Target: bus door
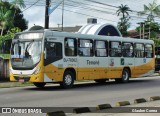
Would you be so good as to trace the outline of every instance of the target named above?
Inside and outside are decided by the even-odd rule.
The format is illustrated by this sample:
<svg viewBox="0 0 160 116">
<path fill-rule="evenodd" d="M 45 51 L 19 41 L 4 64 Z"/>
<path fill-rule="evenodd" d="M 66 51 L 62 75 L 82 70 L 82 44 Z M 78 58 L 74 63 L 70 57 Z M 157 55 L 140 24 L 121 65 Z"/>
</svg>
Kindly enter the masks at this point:
<svg viewBox="0 0 160 116">
<path fill-rule="evenodd" d="M 107 73 L 108 77 L 113 78 L 117 78 L 121 77 L 122 70 L 121 63 L 122 59 L 121 61 L 122 55 L 121 46 L 121 42 L 117 41 L 110 41 L 109 44 L 109 56 L 110 56 L 108 60 L 109 65 L 108 74 Z"/>
<path fill-rule="evenodd" d="M 104 40 L 96 40 L 94 41 L 95 59 L 92 61 L 94 61 L 93 63 L 93 67 L 95 67 L 94 71 L 95 70 L 97 70 L 93 72 L 95 72 L 94 77 L 97 79 L 102 79 L 107 78 L 108 68 L 108 55 L 109 57 L 108 52 L 108 41 Z"/>
<path fill-rule="evenodd" d="M 123 42 L 122 45 L 122 55 L 123 57 L 121 59 L 121 66 L 124 67 L 128 67 L 131 69 L 131 73 L 132 75 L 132 71 L 133 71 L 135 67 L 134 66 L 135 62 L 134 55 L 133 47 L 133 43 L 129 42 Z"/>
<path fill-rule="evenodd" d="M 45 67 L 44 71 L 45 75 L 43 76 L 45 76 L 44 81 L 49 82 L 47 81 L 52 80 L 61 81 L 63 76 L 63 60 L 62 55 L 63 57 L 62 47 L 62 43 L 59 39 L 55 38 L 47 38 L 45 41 L 45 48 L 44 46 L 45 54 L 44 63 Z M 45 80 L 45 79 L 49 79 L 50 80 Z"/>
</svg>

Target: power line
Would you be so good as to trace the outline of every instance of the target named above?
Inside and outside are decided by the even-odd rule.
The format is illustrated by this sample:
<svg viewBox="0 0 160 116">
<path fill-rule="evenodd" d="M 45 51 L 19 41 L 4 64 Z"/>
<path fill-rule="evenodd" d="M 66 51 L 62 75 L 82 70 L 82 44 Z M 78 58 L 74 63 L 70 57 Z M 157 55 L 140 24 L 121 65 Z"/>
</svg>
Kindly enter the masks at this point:
<svg viewBox="0 0 160 116">
<path fill-rule="evenodd" d="M 69 6 L 74 8 L 75 6 L 78 10 L 78 8 L 81 9 L 79 8 L 83 9 L 84 8 L 88 10 L 97 12 L 106 13 L 114 15 L 116 15 L 116 13 L 111 12 L 98 9 L 95 9 L 98 7 L 99 8 L 103 8 L 109 10 L 107 9 L 114 11 L 116 11 L 114 9 L 110 9 L 105 7 L 102 7 L 95 5 L 85 3 L 73 1 L 74 0 L 68 0 L 66 1 L 71 3 L 66 3 L 65 6 L 69 7 Z M 114 8 L 119 8 L 116 6 L 100 2 L 98 2 L 94 0 L 83 0 L 86 1 L 102 5 L 108 6 Z M 146 18 L 134 16 L 130 15 L 130 17 L 133 17 L 139 19 L 146 19 Z M 45 3 L 42 3 L 35 6 L 44 6 L 46 5 L 42 5 Z M 139 11 L 133 11 L 132 9 L 132 12 L 137 13 L 139 13 Z M 89 6 L 97 7 L 96 8 L 93 8 Z M 52 1 L 52 3 L 57 3 L 53 1 Z M 40 1 L 43 2 L 43 1 L 44 0 Z M 149 14 L 144 14 L 147 15 Z M 74 4 L 71 4 L 72 3 Z M 82 6 L 83 5 L 85 6 Z"/>
<path fill-rule="evenodd" d="M 89 1 L 90 2 L 99 4 L 112 7 L 114 8 L 118 8 L 120 7 L 116 6 L 104 3 L 95 1 L 96 0 L 86 0 L 84 1 Z M 131 11 L 138 14 L 138 13 L 142 11 L 137 11 L 133 10 Z M 145 13 L 143 14 L 148 16 L 150 14 Z M 154 15 L 154 17 L 160 17 L 155 15 Z"/>
<path fill-rule="evenodd" d="M 85 3 L 75 1 L 71 0 L 67 0 L 65 4 L 65 7 L 75 8 L 81 10 L 83 9 L 86 10 L 94 12 L 95 12 L 99 13 L 98 12 L 107 14 L 116 15 L 116 9 L 119 7 L 117 6 L 116 6 L 100 2 L 93 0 L 83 0 L 89 2 L 93 3 L 95 4 L 90 4 L 85 2 Z M 27 10 L 33 6 L 46 6 L 45 4 L 45 0 L 39 0 L 35 2 L 33 2 L 25 1 L 26 6 L 27 5 L 31 5 L 30 6 L 22 11 L 23 12 Z M 86 13 L 82 13 L 69 10 L 65 9 L 65 11 L 72 12 L 83 15 L 94 17 L 95 17 L 97 16 L 87 15 Z M 131 19 L 132 20 L 133 20 L 132 18 L 134 18 L 142 20 L 146 20 L 146 18 L 142 17 L 141 17 L 130 15 Z M 140 11 L 136 11 L 132 10 L 132 12 L 137 14 Z M 107 19 L 96 17 L 100 19 L 111 21 Z M 57 3 L 55 1 L 51 1 L 52 5 L 53 4 Z M 110 8 L 105 8 L 107 7 L 105 6 L 112 7 Z M 113 21 L 111 22 L 116 22 L 118 21 Z M 100 5 L 102 6 L 98 6 L 98 4 Z M 160 20 L 156 20 L 156 21 L 160 21 Z M 107 11 L 110 10 L 112 11 Z M 104 5 L 105 7 L 103 7 Z M 146 15 L 148 15 L 147 13 Z M 102 9 L 103 8 L 103 11 Z M 112 9 L 113 8 L 115 9 Z M 113 11 L 115 12 L 112 12 Z"/>
<path fill-rule="evenodd" d="M 33 6 L 41 0 L 37 0 L 36 2 L 31 5 L 27 8 L 22 11 L 23 12 L 27 10 Z"/>
</svg>

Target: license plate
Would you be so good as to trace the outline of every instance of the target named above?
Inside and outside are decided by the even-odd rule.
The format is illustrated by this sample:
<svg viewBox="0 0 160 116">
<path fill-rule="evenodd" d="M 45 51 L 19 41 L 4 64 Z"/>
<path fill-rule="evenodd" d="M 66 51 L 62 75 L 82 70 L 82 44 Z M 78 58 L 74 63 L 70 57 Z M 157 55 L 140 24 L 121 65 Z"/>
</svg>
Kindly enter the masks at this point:
<svg viewBox="0 0 160 116">
<path fill-rule="evenodd" d="M 24 79 L 19 79 L 19 82 L 24 82 Z"/>
</svg>

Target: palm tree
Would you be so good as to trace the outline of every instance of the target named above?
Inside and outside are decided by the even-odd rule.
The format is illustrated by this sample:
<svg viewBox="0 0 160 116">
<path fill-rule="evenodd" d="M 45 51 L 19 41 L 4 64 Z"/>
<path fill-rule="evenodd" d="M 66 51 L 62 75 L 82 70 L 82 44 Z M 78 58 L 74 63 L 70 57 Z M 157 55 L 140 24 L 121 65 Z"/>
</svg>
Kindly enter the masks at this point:
<svg viewBox="0 0 160 116">
<path fill-rule="evenodd" d="M 153 3 L 149 3 L 148 6 L 144 5 L 144 11 L 139 12 L 138 15 L 142 15 L 140 16 L 146 15 L 147 12 L 148 14 L 147 13 L 148 17 L 147 15 L 147 21 L 154 21 L 154 17 L 156 17 L 153 15 L 157 15 L 160 16 L 160 5 L 157 4 L 157 0 L 153 0 Z"/>
<path fill-rule="evenodd" d="M 7 2 L 0 2 L 0 23 L 1 35 L 2 37 L 4 29 L 8 26 L 11 27 L 13 26 L 13 14 L 11 10 L 6 7 L 8 5 Z"/>
<path fill-rule="evenodd" d="M 24 0 L 13 0 L 15 1 L 11 2 L 12 6 L 11 4 L 11 8 L 14 8 L 15 9 L 14 14 L 14 16 L 15 18 L 16 10 L 20 8 L 25 8 L 26 7 L 24 3 Z"/>
<path fill-rule="evenodd" d="M 118 17 L 121 13 L 122 15 L 123 20 L 125 17 L 125 13 L 128 17 L 129 15 L 128 11 L 129 12 L 132 12 L 132 10 L 130 10 L 130 8 L 126 5 L 121 4 L 121 6 L 119 6 L 117 12 L 116 11 Z"/>
<path fill-rule="evenodd" d="M 129 16 L 129 12 L 132 12 L 132 10 L 130 10 L 130 8 L 126 5 L 121 4 L 121 6 L 119 6 L 117 11 L 116 12 L 118 17 L 121 13 L 122 15 L 121 19 L 120 17 L 120 23 L 119 21 L 117 26 L 123 36 L 126 36 L 127 34 L 127 29 L 128 29 L 130 25 L 129 21 L 130 17 Z"/>
<path fill-rule="evenodd" d="M 123 18 L 125 19 L 121 18 L 120 19 L 120 23 L 119 21 L 117 26 L 119 30 L 123 36 L 127 36 L 127 30 L 130 26 L 129 19 L 131 18 Z"/>
</svg>

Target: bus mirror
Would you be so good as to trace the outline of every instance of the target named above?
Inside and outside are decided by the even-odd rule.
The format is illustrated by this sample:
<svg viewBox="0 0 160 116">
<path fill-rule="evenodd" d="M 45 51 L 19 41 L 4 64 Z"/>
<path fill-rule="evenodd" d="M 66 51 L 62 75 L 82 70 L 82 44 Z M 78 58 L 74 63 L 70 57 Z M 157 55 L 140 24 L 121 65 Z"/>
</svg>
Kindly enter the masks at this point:
<svg viewBox="0 0 160 116">
<path fill-rule="evenodd" d="M 47 57 L 47 51 L 46 47 L 44 52 L 45 60 Z"/>
</svg>

